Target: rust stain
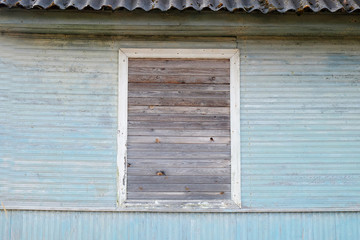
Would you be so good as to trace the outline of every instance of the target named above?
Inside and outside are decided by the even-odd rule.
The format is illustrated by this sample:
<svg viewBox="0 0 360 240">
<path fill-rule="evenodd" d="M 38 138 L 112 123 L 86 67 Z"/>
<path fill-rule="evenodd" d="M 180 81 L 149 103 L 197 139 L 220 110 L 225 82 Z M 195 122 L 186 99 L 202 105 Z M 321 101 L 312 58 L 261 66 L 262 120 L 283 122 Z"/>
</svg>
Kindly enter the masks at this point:
<svg viewBox="0 0 360 240">
<path fill-rule="evenodd" d="M 1 204 L 4 210 L 4 211 L 6 218 L 8 217 L 6 208 L 5 207 L 2 201 L 1 200 Z"/>
<path fill-rule="evenodd" d="M 159 138 L 156 138 L 155 141 L 155 143 L 160 143 L 160 142 Z"/>
</svg>

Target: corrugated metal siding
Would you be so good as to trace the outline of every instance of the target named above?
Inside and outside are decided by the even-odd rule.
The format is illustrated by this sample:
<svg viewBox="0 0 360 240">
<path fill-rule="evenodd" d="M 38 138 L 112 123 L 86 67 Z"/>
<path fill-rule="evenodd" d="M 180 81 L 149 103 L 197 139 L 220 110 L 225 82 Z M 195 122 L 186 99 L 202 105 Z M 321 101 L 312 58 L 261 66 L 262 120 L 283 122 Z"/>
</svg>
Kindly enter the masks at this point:
<svg viewBox="0 0 360 240">
<path fill-rule="evenodd" d="M 147 11 L 155 9 L 159 9 L 165 11 L 173 8 L 181 10 L 191 8 L 199 11 L 203 9 L 209 9 L 213 11 L 217 11 L 221 9 L 232 11 L 240 9 L 249 12 L 256 10 L 266 13 L 272 11 L 285 12 L 293 10 L 297 11 L 301 11 L 305 9 L 310 9 L 311 11 L 318 12 L 324 9 L 333 12 L 340 10 L 351 12 L 360 8 L 359 2 L 355 0 L 341 1 L 343 0 L 309 0 L 297 1 L 275 0 L 251 0 L 193 0 L 160 0 L 156 1 L 152 0 L 108 0 L 104 1 L 92 0 L 57 0 L 53 1 L 49 0 L 0 0 L 0 5 L 2 4 L 9 7 L 21 6 L 27 8 L 48 8 L 56 6 L 61 9 L 72 8 L 83 9 L 89 7 L 96 10 L 107 8 L 115 9 L 124 8 L 128 10 L 133 10 L 139 8 Z"/>
<path fill-rule="evenodd" d="M 203 38 L 193 40 L 163 42 L 159 41 L 149 42 L 150 39 L 100 38 L 96 40 L 85 37 L 74 36 L 38 35 L 8 36 L 2 35 L 0 43 L 0 86 L 1 96 L 0 107 L 6 111 L 0 111 L 1 173 L 0 199 L 7 206 L 40 207 L 114 207 L 116 200 L 116 148 L 117 50 L 121 47 L 184 47 L 222 47 L 227 48 L 236 46 L 231 38 L 217 39 L 212 43 Z M 265 209 L 359 208 L 360 198 L 359 184 L 360 176 L 360 131 L 360 90 L 359 85 L 360 47 L 359 40 L 351 40 L 317 39 L 310 40 L 274 38 L 270 39 L 244 39 L 239 42 L 241 59 L 242 203 L 244 208 Z"/>
<path fill-rule="evenodd" d="M 170 239 L 174 240 L 201 239 L 213 240 L 224 239 L 228 240 L 237 239 L 245 239 L 254 240 L 258 239 L 267 240 L 349 240 L 360 239 L 360 213 L 277 213 L 217 214 L 191 213 L 187 214 L 163 213 L 114 213 L 60 212 L 10 211 L 7 217 L 0 211 L 0 239 L 5 240 L 14 240 L 65 239 L 70 240 L 89 239 L 130 239 L 134 240 L 139 239 L 143 240 L 152 239 Z"/>
<path fill-rule="evenodd" d="M 5 205 L 36 206 L 56 206 L 60 207 L 73 206 L 91 207 L 98 206 L 115 206 L 116 190 L 116 161 L 117 93 L 117 52 L 100 50 L 95 47 L 79 50 L 74 44 L 67 45 L 66 39 L 47 39 L 37 40 L 30 37 L 18 38 L 4 37 L 0 43 L 1 87 L 6 93 L 0 97 L 5 99 L 5 112 L 1 111 L 1 137 L 2 143 L 1 159 L 4 163 L 1 169 L 5 172 L 6 179 L 2 179 L 2 186 L 0 196 Z"/>
<path fill-rule="evenodd" d="M 344 42 L 333 40 L 322 41 L 318 39 L 303 41 L 297 39 L 281 40 L 267 40 L 261 39 L 244 40 L 239 43 L 241 47 L 241 117 L 242 163 L 242 201 L 244 207 L 255 208 L 351 207 L 360 207 L 360 97 L 360 45 L 358 40 Z"/>
</svg>

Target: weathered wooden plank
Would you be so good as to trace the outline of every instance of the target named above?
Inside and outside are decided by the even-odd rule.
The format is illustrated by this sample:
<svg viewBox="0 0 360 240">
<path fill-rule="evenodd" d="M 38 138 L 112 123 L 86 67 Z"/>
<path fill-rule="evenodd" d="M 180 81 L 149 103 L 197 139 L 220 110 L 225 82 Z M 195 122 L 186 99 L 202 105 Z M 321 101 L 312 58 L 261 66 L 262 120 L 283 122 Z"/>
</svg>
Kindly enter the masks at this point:
<svg viewBox="0 0 360 240">
<path fill-rule="evenodd" d="M 189 76 L 183 75 L 155 75 L 131 74 L 133 75 L 129 75 L 129 83 L 153 83 L 176 84 L 229 84 L 229 77 L 225 76 L 202 75 L 198 75 L 194 76 L 190 75 Z"/>
<path fill-rule="evenodd" d="M 178 114 L 187 114 L 191 115 L 195 114 L 210 115 L 229 115 L 230 113 L 230 108 L 226 107 L 194 107 L 172 106 L 171 107 L 165 106 L 158 106 L 148 105 L 146 106 L 129 106 L 129 114 L 147 113 L 152 114 L 165 114 L 169 113 Z"/>
<path fill-rule="evenodd" d="M 217 192 L 229 192 L 230 190 L 230 184 L 152 184 L 142 183 L 140 184 L 129 184 L 128 187 L 128 192 Z"/>
<path fill-rule="evenodd" d="M 186 59 L 190 59 L 188 60 L 195 59 L 210 59 L 228 59 L 232 57 L 235 53 L 234 49 L 219 49 L 215 48 L 215 49 L 202 48 L 194 49 L 195 48 L 189 49 L 185 48 L 171 49 L 167 49 L 162 46 L 161 48 L 146 48 L 142 49 L 134 48 L 123 48 L 122 50 L 126 53 L 129 58 L 163 58 Z"/>
<path fill-rule="evenodd" d="M 209 144 L 216 143 L 229 144 L 230 142 L 230 137 L 216 137 L 212 136 L 206 137 L 170 137 L 142 136 L 129 136 L 128 138 L 128 142 L 132 144 L 137 143 L 151 143 L 155 144 L 168 143 L 172 143 L 178 144 L 180 143 L 189 144 L 193 143 L 198 144 L 204 143 L 202 144 Z"/>
<path fill-rule="evenodd" d="M 226 185 L 216 184 L 218 175 L 222 177 L 230 175 L 230 113 L 229 109 L 230 99 L 229 72 L 230 64 L 229 60 L 221 61 L 226 63 L 226 68 L 213 67 L 201 65 L 209 61 L 190 60 L 174 62 L 162 59 L 134 59 L 133 66 L 128 69 L 135 75 L 129 75 L 129 104 L 128 167 L 128 177 L 164 177 L 158 175 L 166 175 L 161 182 L 155 178 L 149 178 L 144 181 L 133 182 L 134 178 L 129 178 L 129 197 L 137 192 L 160 194 L 161 190 L 167 194 L 172 191 L 186 192 L 190 191 L 205 192 L 222 192 L 221 196 L 230 191 L 230 177 L 220 181 L 226 181 Z M 147 198 L 135 194 L 134 199 L 195 199 L 188 196 L 154 196 Z M 214 196 L 206 196 L 198 193 L 194 198 L 214 199 Z M 166 180 L 170 177 L 177 176 L 181 178 Z M 222 78 L 220 74 L 227 75 L 226 79 Z M 209 60 L 213 65 L 217 60 Z M 202 175 L 209 178 L 199 179 Z M 203 183 L 198 185 L 197 180 Z M 190 72 L 184 71 L 186 67 Z M 145 61 L 144 65 L 140 64 Z M 215 195 L 215 199 L 219 196 Z"/>
<path fill-rule="evenodd" d="M 202 69 L 198 68 L 176 68 L 154 67 L 133 67 L 129 66 L 129 75 L 144 75 L 148 76 L 155 75 L 155 76 L 162 75 L 169 76 L 173 75 L 178 76 L 184 76 L 182 75 L 188 76 L 205 75 L 205 74 L 213 76 L 229 76 L 230 74 L 229 68 L 220 69 L 212 68 L 206 68 Z"/>
<path fill-rule="evenodd" d="M 174 161 L 166 159 L 149 158 L 143 159 L 136 159 L 130 158 L 132 159 L 128 159 L 128 168 L 138 167 L 143 168 L 151 167 L 158 168 L 170 167 L 189 168 L 210 168 L 208 167 L 215 168 L 222 168 L 229 167 L 230 165 L 230 157 L 228 160 L 206 159 L 189 159 L 191 160 L 185 159 L 177 159 Z"/>
<path fill-rule="evenodd" d="M 192 106 L 192 107 L 196 106 L 221 107 L 229 107 L 230 103 L 230 99 L 222 98 L 218 99 L 202 98 L 174 98 L 170 97 L 152 98 L 137 98 L 129 97 L 128 101 L 130 105 L 137 106 L 147 106 L 151 105 L 162 106 Z"/>
<path fill-rule="evenodd" d="M 177 115 L 171 114 L 153 114 L 144 113 L 140 114 L 129 114 L 129 118 L 133 121 L 163 121 L 167 122 L 180 121 L 188 121 L 192 122 L 197 121 L 217 121 L 219 122 L 230 121 L 230 117 L 225 115 L 191 115 L 175 114 Z"/>
<path fill-rule="evenodd" d="M 222 69 L 229 68 L 230 64 L 229 59 L 178 59 L 170 58 L 166 59 L 162 58 L 158 59 L 150 58 L 131 58 L 129 61 L 129 67 L 134 68 L 138 67 L 140 68 L 145 67 L 149 67 L 172 68 L 196 68 L 201 69 L 203 68 L 207 69 L 212 68 L 212 69 L 217 68 Z"/>
<path fill-rule="evenodd" d="M 205 91 L 218 92 L 216 91 L 225 92 L 229 92 L 230 90 L 229 84 L 179 84 L 151 83 L 129 83 L 129 89 L 132 91 L 147 91 L 151 90 L 166 91 L 170 90 L 177 91 L 193 91 L 194 89 L 197 91 Z M 98 86 L 101 87 L 101 85 Z"/>
<path fill-rule="evenodd" d="M 240 115 L 240 59 L 240 54 L 238 50 L 237 50 L 236 54 L 233 55 L 230 60 L 231 67 L 230 80 L 230 91 L 231 107 L 230 105 L 231 112 L 230 116 L 231 116 L 231 161 L 231 198 L 240 208 L 241 206 L 241 153 L 240 149 L 241 145 L 240 140 L 241 139 L 240 124 L 239 124 L 241 120 Z"/>
<path fill-rule="evenodd" d="M 133 199 L 160 200 L 202 200 L 229 199 L 230 197 L 230 192 L 166 192 L 162 193 L 152 192 L 128 192 L 127 197 L 129 200 Z"/>
<path fill-rule="evenodd" d="M 229 98 L 231 94 L 227 91 L 221 92 L 223 91 L 197 91 L 197 89 L 196 84 L 191 91 L 187 91 L 175 90 L 170 89 L 165 91 L 161 90 L 138 90 L 132 89 L 128 92 L 128 96 L 130 97 L 139 98 L 139 97 L 144 98 L 151 98 L 156 97 L 163 98 L 167 97 L 178 98 Z"/>
<path fill-rule="evenodd" d="M 156 176 L 159 171 L 163 171 L 166 176 L 220 176 L 229 175 L 230 173 L 230 169 L 228 168 L 159 168 L 130 168 L 132 167 L 128 168 L 128 172 L 129 176 Z"/>
<path fill-rule="evenodd" d="M 197 137 L 195 136 L 202 137 L 211 136 L 216 137 L 225 136 L 229 136 L 230 132 L 229 129 L 219 130 L 187 130 L 175 129 L 177 130 L 170 129 L 142 128 L 135 128 L 137 129 L 131 128 L 128 132 L 128 136 L 168 136 L 189 137 Z"/>
<path fill-rule="evenodd" d="M 131 183 L 154 183 L 154 184 L 158 183 L 179 184 L 184 183 L 191 184 L 189 183 L 196 184 L 208 184 L 212 183 L 217 184 L 230 184 L 231 181 L 230 176 L 194 176 L 188 177 L 190 176 L 130 176 L 132 175 L 128 176 L 128 181 Z"/>
<path fill-rule="evenodd" d="M 230 153 L 228 152 L 210 152 L 204 151 L 200 148 L 198 152 L 193 152 L 179 151 L 175 149 L 172 151 L 167 152 L 163 151 L 132 151 L 128 153 L 128 157 L 129 159 L 134 158 L 148 158 L 169 159 L 188 158 L 195 159 L 226 159 L 230 158 Z"/>
<path fill-rule="evenodd" d="M 119 63 L 118 70 L 119 74 L 118 79 L 119 84 L 118 91 L 118 96 L 124 96 L 124 99 L 118 97 L 118 118 L 117 141 L 118 142 L 117 149 L 117 190 L 117 204 L 121 204 L 125 202 L 126 198 L 127 189 L 127 146 L 127 134 L 128 130 L 127 125 L 128 117 L 127 113 L 128 101 L 128 67 L 127 69 L 128 60 L 127 56 L 121 51 L 119 51 Z"/>
<path fill-rule="evenodd" d="M 175 150 L 180 151 L 197 152 L 201 149 L 202 151 L 213 152 L 225 152 L 230 150 L 230 144 L 220 144 L 216 143 L 206 144 L 191 144 L 187 143 L 183 144 L 169 144 L 163 143 L 159 144 L 149 143 L 128 143 L 128 150 L 137 151 L 168 151 Z"/>
<path fill-rule="evenodd" d="M 228 122 L 209 121 L 207 122 L 168 122 L 166 123 L 157 121 L 147 122 L 133 121 L 129 121 L 128 124 L 129 124 L 129 128 L 142 128 L 171 129 L 175 129 L 186 130 L 190 129 L 199 130 L 210 130 L 208 131 L 214 130 L 229 129 L 230 127 L 230 123 Z"/>
</svg>

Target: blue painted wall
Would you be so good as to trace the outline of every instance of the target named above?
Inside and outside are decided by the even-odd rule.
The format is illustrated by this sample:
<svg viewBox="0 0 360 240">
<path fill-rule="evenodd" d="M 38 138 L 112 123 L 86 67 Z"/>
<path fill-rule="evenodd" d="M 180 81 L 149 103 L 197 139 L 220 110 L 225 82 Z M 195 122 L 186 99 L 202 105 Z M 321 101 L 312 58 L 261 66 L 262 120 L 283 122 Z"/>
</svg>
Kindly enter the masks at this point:
<svg viewBox="0 0 360 240">
<path fill-rule="evenodd" d="M 242 187 L 243 205 L 250 208 L 276 208 L 353 207 L 360 208 L 360 114 L 360 41 L 349 41 L 345 46 L 341 40 L 319 39 L 275 39 L 247 39 L 238 43 L 241 49 L 241 95 Z"/>
<path fill-rule="evenodd" d="M 274 38 L 270 39 L 241 39 L 237 42 L 232 38 L 177 41 L 172 40 L 156 41 L 149 43 L 149 39 L 132 39 L 119 37 L 100 37 L 48 35 L 14 35 L 0 35 L 0 199 L 6 208 L 40 209 L 57 208 L 114 208 L 116 203 L 117 50 L 121 47 L 186 47 L 232 48 L 239 46 L 241 53 L 241 113 L 242 201 L 244 209 L 263 211 L 303 210 L 312 211 L 319 209 L 359 209 L 360 205 L 360 44 L 359 40 L 346 40 L 346 45 L 340 40 Z M 234 214 L 115 213 L 7 211 L 7 216 L 2 210 L 1 215 L 0 239 L 166 239 L 171 233 L 172 239 L 251 239 L 359 239 L 359 213 L 248 213 Z"/>
<path fill-rule="evenodd" d="M 159 240 L 167 239 L 178 240 L 189 240 L 196 239 L 217 240 L 221 239 L 228 240 L 240 239 L 259 240 L 353 240 L 360 239 L 360 213 L 238 213 L 234 214 L 226 213 L 219 214 L 209 213 L 119 213 L 61 212 L 31 211 L 12 211 L 7 213 L 7 218 L 4 213 L 0 211 L 0 239 L 5 240 L 13 239 L 20 240 L 60 239 L 73 240 L 83 239 L 92 240 L 106 239 Z"/>
</svg>

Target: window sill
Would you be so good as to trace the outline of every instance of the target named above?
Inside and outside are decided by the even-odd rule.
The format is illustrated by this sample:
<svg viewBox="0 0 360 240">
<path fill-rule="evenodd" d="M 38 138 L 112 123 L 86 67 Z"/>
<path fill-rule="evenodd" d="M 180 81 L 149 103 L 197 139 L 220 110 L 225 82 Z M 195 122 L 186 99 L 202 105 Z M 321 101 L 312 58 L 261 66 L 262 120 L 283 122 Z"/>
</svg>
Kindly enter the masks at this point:
<svg viewBox="0 0 360 240">
<path fill-rule="evenodd" d="M 129 200 L 122 204 L 118 206 L 117 210 L 122 211 L 148 211 L 171 212 L 232 212 L 240 210 L 240 206 L 231 200 L 208 200 L 190 200 L 186 201 L 156 200 L 152 201 L 146 200 L 143 201 L 139 200 Z"/>
</svg>

